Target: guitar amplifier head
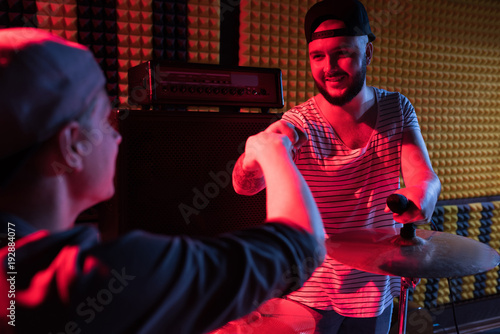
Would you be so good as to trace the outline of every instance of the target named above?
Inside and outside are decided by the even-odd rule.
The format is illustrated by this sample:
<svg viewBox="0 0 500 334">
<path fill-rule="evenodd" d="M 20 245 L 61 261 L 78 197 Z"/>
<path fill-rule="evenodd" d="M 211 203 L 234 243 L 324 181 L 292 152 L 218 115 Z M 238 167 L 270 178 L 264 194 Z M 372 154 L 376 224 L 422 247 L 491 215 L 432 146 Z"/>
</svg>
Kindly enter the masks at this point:
<svg viewBox="0 0 500 334">
<path fill-rule="evenodd" d="M 128 70 L 129 104 L 133 106 L 140 106 L 147 110 L 151 106 L 174 105 L 197 106 L 222 106 L 272 108 L 282 108 L 284 105 L 281 69 L 274 68 L 240 67 L 226 67 L 218 65 L 204 64 L 180 63 L 160 60 L 154 61 L 152 60 L 133 67 Z"/>
</svg>

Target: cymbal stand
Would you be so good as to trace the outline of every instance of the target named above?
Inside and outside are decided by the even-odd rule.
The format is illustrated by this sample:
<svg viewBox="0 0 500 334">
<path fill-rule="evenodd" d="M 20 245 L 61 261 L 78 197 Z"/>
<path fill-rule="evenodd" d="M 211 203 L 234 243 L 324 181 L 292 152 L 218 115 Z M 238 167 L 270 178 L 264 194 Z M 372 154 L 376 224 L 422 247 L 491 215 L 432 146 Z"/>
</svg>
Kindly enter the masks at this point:
<svg viewBox="0 0 500 334">
<path fill-rule="evenodd" d="M 399 334 L 405 334 L 406 332 L 407 304 L 408 306 L 408 288 L 416 288 L 416 282 L 414 278 L 405 277 L 401 277 L 401 287 L 400 291 L 399 310 Z"/>
<path fill-rule="evenodd" d="M 406 320 L 407 316 L 408 294 L 408 290 L 410 287 L 414 289 L 416 287 L 416 283 L 419 279 L 407 277 L 401 277 L 400 297 L 399 302 L 399 334 L 406 334 Z M 403 225 L 400 232 L 400 236 L 405 239 L 411 239 L 416 236 L 415 227 L 414 223 L 409 223 Z"/>
</svg>

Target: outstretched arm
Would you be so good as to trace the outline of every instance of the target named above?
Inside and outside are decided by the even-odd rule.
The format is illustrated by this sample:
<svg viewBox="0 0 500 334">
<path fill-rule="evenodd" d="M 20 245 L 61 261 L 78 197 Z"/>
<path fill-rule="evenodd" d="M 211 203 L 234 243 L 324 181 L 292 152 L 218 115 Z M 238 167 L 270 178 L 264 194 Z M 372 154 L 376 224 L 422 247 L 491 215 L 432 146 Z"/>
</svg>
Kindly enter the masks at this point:
<svg viewBox="0 0 500 334">
<path fill-rule="evenodd" d="M 249 138 L 246 148 L 248 154 L 254 156 L 260 167 L 266 180 L 267 188 L 267 220 L 283 220 L 299 226 L 313 234 L 322 242 L 324 241 L 324 230 L 320 214 L 311 192 L 306 182 L 293 161 L 291 157 L 291 151 L 293 147 L 288 137 L 284 135 L 268 132 L 264 132 Z"/>
</svg>

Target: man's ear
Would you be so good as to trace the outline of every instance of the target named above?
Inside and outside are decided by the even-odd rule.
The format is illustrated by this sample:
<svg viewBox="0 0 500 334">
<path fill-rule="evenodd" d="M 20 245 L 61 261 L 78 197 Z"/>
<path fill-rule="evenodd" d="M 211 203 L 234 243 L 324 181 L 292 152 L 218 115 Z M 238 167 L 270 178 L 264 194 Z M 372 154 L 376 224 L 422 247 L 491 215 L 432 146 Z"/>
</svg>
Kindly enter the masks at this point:
<svg viewBox="0 0 500 334">
<path fill-rule="evenodd" d="M 371 62 L 373 55 L 373 46 L 372 42 L 370 42 L 366 44 L 365 54 L 366 56 L 366 63 L 368 66 Z"/>
<path fill-rule="evenodd" d="M 68 124 L 62 129 L 59 131 L 58 138 L 59 147 L 63 160 L 68 167 L 77 172 L 83 170 L 83 156 L 81 147 L 82 145 L 82 138 L 84 138 L 81 131 L 81 127 L 78 123 L 73 121 Z"/>
</svg>

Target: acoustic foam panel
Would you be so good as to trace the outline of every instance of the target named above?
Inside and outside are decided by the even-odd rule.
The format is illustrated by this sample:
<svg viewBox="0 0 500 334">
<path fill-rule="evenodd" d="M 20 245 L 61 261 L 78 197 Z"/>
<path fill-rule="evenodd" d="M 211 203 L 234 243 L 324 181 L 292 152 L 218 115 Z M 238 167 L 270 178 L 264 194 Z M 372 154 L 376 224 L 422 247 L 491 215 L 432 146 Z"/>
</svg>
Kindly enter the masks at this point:
<svg viewBox="0 0 500 334">
<path fill-rule="evenodd" d="M 84 1 L 77 1 L 77 16 L 78 42 L 88 47 L 92 51 L 103 71 L 107 80 L 106 88 L 110 96 L 113 100 L 117 99 L 119 94 L 118 79 L 118 54 L 117 45 L 118 41 L 117 36 L 117 15 L 116 2 L 111 0 L 90 2 Z"/>
<path fill-rule="evenodd" d="M 308 8 L 317 1 L 301 1 L 297 0 L 287 1 L 279 1 L 243 0 L 239 3 L 241 8 L 240 21 L 240 43 L 239 66 L 252 66 L 281 68 L 283 75 L 283 81 L 285 105 L 284 111 L 306 100 L 315 94 L 314 83 L 309 68 L 307 44 L 303 34 L 304 17 Z"/>
<path fill-rule="evenodd" d="M 500 201 L 473 203 L 469 204 L 440 206 L 436 207 L 432 219 L 438 231 L 450 233 L 471 238 L 488 245 L 494 249 L 500 252 Z M 500 294 L 500 266 L 487 272 L 452 279 L 452 290 L 455 301 L 464 301 Z M 429 308 L 450 303 L 450 288 L 446 278 L 439 279 L 422 279 L 412 295 L 411 299 L 421 306 Z M 431 229 L 431 225 L 422 225 L 418 228 Z"/>
<path fill-rule="evenodd" d="M 76 0 L 65 1 L 64 4 L 59 3 L 55 3 L 52 1 L 43 1 L 37 0 L 36 5 L 37 9 L 36 16 L 38 23 L 38 28 L 47 30 L 61 37 L 74 42 L 78 42 L 77 16 L 76 6 Z"/>
<path fill-rule="evenodd" d="M 129 1 L 117 0 L 117 38 L 118 64 L 119 106 L 126 106 L 128 102 L 128 69 L 153 58 L 153 43 L 152 32 L 153 12 L 151 2 L 146 0 L 127 0 Z"/>
<path fill-rule="evenodd" d="M 218 64 L 220 56 L 219 54 L 220 46 L 220 22 L 223 17 L 221 17 L 221 6 L 219 0 L 189 0 L 187 3 L 187 62 L 200 63 Z"/>
<path fill-rule="evenodd" d="M 36 16 L 37 8 L 35 0 L 12 0 L 8 1 L 0 1 L 0 28 L 17 27 L 37 27 L 38 24 Z"/>
</svg>

